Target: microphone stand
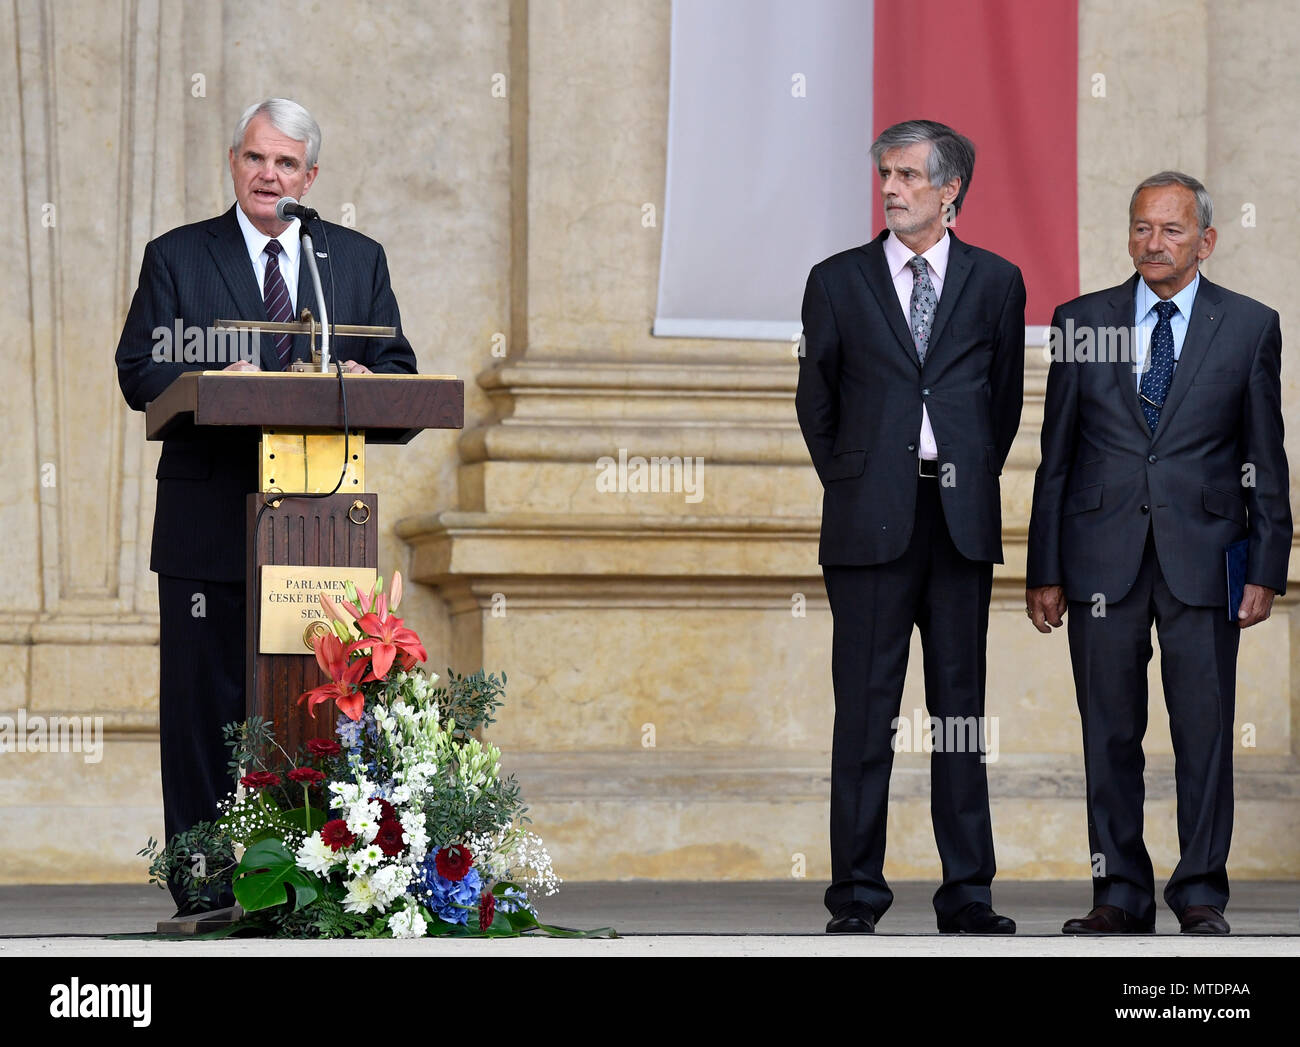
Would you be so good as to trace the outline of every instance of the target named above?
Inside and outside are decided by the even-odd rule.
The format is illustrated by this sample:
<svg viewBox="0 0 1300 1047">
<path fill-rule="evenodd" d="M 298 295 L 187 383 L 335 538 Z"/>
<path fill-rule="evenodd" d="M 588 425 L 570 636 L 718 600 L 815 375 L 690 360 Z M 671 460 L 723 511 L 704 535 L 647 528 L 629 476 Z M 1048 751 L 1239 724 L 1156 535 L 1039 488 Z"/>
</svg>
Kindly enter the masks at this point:
<svg viewBox="0 0 1300 1047">
<path fill-rule="evenodd" d="M 321 319 L 321 373 L 328 373 L 330 369 L 330 325 L 325 298 L 316 261 L 312 239 L 308 229 L 308 223 L 304 220 L 300 220 L 300 241 L 310 273 Z"/>
</svg>

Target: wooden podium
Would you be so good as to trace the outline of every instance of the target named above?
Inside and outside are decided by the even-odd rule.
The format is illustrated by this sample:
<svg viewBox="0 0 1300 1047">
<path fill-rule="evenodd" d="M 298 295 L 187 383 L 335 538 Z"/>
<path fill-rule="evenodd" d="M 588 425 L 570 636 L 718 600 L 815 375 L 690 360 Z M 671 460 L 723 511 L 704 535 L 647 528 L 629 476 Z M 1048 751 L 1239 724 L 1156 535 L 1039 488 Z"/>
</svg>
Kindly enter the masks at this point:
<svg viewBox="0 0 1300 1047">
<path fill-rule="evenodd" d="M 263 566 L 378 568 L 377 494 L 365 491 L 365 447 L 369 444 L 405 444 L 425 428 L 463 428 L 464 381 L 448 376 L 359 374 L 345 376 L 347 432 L 337 375 L 311 372 L 195 371 L 178 377 L 146 410 L 147 439 L 181 438 L 197 430 L 253 430 L 259 434 L 260 490 L 247 496 L 247 672 L 246 711 L 274 722 L 277 739 L 291 755 L 310 737 L 332 737 L 337 710 L 321 705 L 314 721 L 297 699 L 305 691 L 327 680 L 315 661 L 308 628 L 301 635 L 301 653 L 262 653 L 260 630 Z"/>
</svg>

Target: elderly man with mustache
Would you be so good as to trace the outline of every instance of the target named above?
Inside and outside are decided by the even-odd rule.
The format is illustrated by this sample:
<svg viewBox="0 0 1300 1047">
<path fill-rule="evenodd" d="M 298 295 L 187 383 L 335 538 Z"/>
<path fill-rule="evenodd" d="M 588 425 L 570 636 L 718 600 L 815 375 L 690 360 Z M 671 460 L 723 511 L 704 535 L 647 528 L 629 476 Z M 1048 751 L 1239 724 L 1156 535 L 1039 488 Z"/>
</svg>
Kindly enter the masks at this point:
<svg viewBox="0 0 1300 1047">
<path fill-rule="evenodd" d="M 1049 375 L 1028 545 L 1026 612 L 1039 632 L 1049 633 L 1068 612 L 1068 636 L 1083 733 L 1094 908 L 1087 916 L 1065 922 L 1066 934 L 1153 933 L 1155 911 L 1153 865 L 1143 842 L 1143 738 L 1147 723 L 1147 677 L 1153 621 L 1162 647 L 1161 673 L 1174 750 L 1180 860 L 1162 894 L 1186 933 L 1227 934 L 1227 861 L 1233 821 L 1232 761 L 1236 667 L 1240 631 L 1268 618 L 1274 596 L 1285 590 L 1292 531 L 1280 390 L 1281 337 L 1278 312 L 1208 281 L 1198 270 L 1215 246 L 1211 198 L 1199 180 L 1167 170 L 1140 182 L 1130 200 L 1128 251 L 1138 272 L 1122 285 L 1078 298 L 1056 309 L 1052 329 L 1109 338 L 1116 332 L 1130 334 L 1134 353 L 1103 361 L 1065 351 L 1054 356 Z M 1241 609 L 1230 608 L 1225 549 L 1245 539 L 1247 551 Z"/>
</svg>

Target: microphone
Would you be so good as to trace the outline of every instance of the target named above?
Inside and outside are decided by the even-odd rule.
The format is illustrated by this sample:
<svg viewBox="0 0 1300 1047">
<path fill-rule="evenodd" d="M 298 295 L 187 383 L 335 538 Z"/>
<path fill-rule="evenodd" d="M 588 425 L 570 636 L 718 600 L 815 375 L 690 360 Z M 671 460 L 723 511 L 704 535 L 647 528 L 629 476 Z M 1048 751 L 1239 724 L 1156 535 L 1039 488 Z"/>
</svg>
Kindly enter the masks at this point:
<svg viewBox="0 0 1300 1047">
<path fill-rule="evenodd" d="M 278 200 L 275 208 L 277 218 L 281 221 L 288 222 L 292 217 L 297 217 L 305 222 L 319 218 L 318 211 L 300 204 L 296 199 L 289 195 Z"/>
</svg>

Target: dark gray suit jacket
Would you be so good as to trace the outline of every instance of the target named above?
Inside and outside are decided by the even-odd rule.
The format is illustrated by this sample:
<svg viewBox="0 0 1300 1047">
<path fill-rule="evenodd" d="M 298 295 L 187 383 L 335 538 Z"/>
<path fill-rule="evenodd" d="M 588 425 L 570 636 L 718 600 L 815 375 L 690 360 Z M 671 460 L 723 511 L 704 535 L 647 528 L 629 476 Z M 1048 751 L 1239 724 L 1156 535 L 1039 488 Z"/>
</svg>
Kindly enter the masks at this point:
<svg viewBox="0 0 1300 1047">
<path fill-rule="evenodd" d="M 905 553 L 911 536 L 918 479 L 917 446 L 925 403 L 939 450 L 941 500 L 948 529 L 959 552 L 972 561 L 1002 562 L 999 477 L 1019 424 L 1023 397 L 1025 287 L 1019 269 L 1001 257 L 953 238 L 924 368 L 919 364 L 912 334 L 886 266 L 883 231 L 873 242 L 825 259 L 810 271 L 803 304 L 804 343 L 795 405 L 805 441 L 824 488 L 820 554 L 822 565 L 874 565 L 892 561 Z"/>
<path fill-rule="evenodd" d="M 1292 527 L 1280 391 L 1281 336 L 1277 311 L 1201 278 L 1179 358 L 1155 434 L 1151 433 L 1139 404 L 1136 372 L 1130 359 L 1104 362 L 1054 359 L 1050 367 L 1028 545 L 1027 584 L 1031 587 L 1062 584 L 1069 600 L 1092 601 L 1099 592 L 1109 603 L 1123 598 L 1137 577 L 1148 528 L 1152 528 L 1160 566 L 1173 596 L 1190 606 L 1226 606 L 1225 545 L 1249 538 L 1247 582 L 1285 591 Z M 1133 329 L 1137 276 L 1121 285 L 1080 297 L 1056 309 L 1052 326 L 1059 331 L 1084 328 Z"/>
<path fill-rule="evenodd" d="M 179 318 L 185 326 L 206 328 L 218 319 L 267 320 L 263 299 L 233 207 L 223 215 L 170 231 L 146 246 L 138 285 L 116 351 L 119 385 L 130 408 L 142 410 L 185 370 L 221 370 L 221 363 L 155 361 L 153 329 L 171 326 Z M 166 439 L 157 471 L 158 485 L 151 563 L 153 571 L 182 578 L 235 582 L 245 575 L 245 496 L 258 488 L 257 433 L 220 435 L 195 431 L 188 439 Z M 322 288 L 330 296 L 332 322 L 396 327 L 396 339 L 340 339 L 335 345 L 339 359 L 352 359 L 379 373 L 416 373 L 415 355 L 403 334 L 383 249 L 377 242 L 349 228 L 328 223 L 328 257 L 318 259 Z M 320 317 L 306 261 L 300 262 L 297 297 L 298 312 L 307 307 Z M 281 369 L 271 336 L 260 337 L 260 365 L 265 370 Z M 295 336 L 293 360 L 309 356 L 306 336 Z M 327 245 L 314 222 L 315 251 L 326 252 Z"/>
</svg>

